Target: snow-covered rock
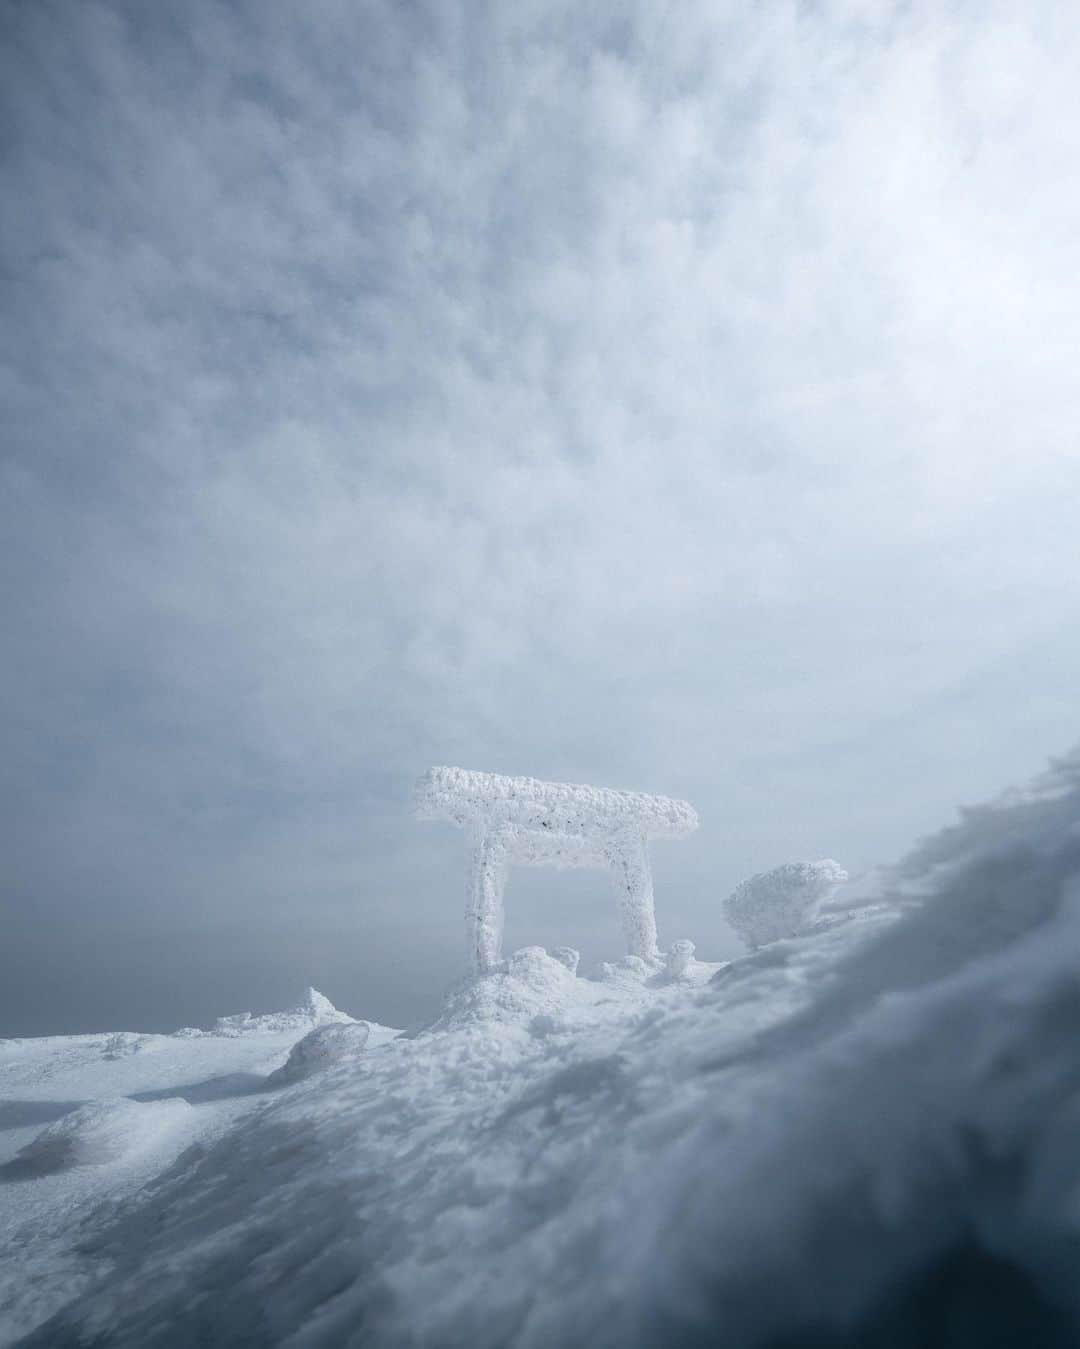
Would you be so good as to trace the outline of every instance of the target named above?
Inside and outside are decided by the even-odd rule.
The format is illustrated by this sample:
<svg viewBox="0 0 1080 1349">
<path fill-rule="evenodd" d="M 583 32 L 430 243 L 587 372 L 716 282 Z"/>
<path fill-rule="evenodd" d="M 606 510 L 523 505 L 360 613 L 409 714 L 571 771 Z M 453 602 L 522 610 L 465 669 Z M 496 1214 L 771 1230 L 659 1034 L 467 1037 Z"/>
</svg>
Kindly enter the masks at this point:
<svg viewBox="0 0 1080 1349">
<path fill-rule="evenodd" d="M 818 861 L 790 863 L 752 877 L 740 884 L 723 903 L 723 915 L 748 945 L 754 948 L 805 932 L 817 918 L 823 905 L 848 878 L 848 872 L 831 858 Z"/>
</svg>

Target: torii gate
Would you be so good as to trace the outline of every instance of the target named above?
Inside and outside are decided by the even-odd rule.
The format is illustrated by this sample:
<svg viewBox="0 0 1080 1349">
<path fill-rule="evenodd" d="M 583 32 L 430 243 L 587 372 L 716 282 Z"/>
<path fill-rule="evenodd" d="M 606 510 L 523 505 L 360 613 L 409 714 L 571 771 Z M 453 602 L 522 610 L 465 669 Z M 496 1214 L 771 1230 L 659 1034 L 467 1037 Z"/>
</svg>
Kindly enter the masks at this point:
<svg viewBox="0 0 1080 1349">
<path fill-rule="evenodd" d="M 651 962 L 659 959 L 652 881 L 647 845 L 652 838 L 683 838 L 698 827 L 698 814 L 688 803 L 668 797 L 496 775 L 451 767 L 435 767 L 419 780 L 416 791 L 416 813 L 420 819 L 447 820 L 469 831 L 469 858 L 467 912 L 470 966 L 479 973 L 489 969 L 501 959 L 504 878 L 509 864 L 610 868 L 615 877 L 621 920 L 629 953 Z"/>
</svg>

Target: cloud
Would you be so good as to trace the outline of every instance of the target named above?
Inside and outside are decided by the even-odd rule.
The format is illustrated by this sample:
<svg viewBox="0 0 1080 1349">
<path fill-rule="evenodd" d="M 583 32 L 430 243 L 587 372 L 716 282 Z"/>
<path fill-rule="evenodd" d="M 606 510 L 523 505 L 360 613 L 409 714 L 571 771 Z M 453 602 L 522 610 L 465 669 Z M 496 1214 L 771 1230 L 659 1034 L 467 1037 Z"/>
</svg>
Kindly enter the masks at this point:
<svg viewBox="0 0 1080 1349">
<path fill-rule="evenodd" d="M 5 18 L 3 248 L 8 320 L 0 336 L 0 377 L 10 415 L 3 483 L 9 787 L 14 904 L 26 924 L 78 912 L 128 917 L 132 950 L 148 950 L 164 924 L 257 923 L 264 910 L 303 915 L 354 944 L 361 985 L 382 958 L 364 934 L 430 942 L 425 969 L 457 969 L 442 915 L 458 901 L 443 869 L 452 852 L 406 820 L 411 777 L 436 761 L 687 794 L 702 808 L 705 830 L 668 873 L 686 935 L 725 942 L 717 901 L 742 875 L 805 853 L 863 857 L 898 846 L 958 797 L 984 795 L 989 764 L 1022 778 L 1075 735 L 1076 645 L 1061 639 L 1037 695 L 1044 710 L 1029 744 L 1001 750 L 1032 679 L 1001 679 L 1030 645 L 1077 628 L 1072 507 L 1080 487 L 1075 376 L 1080 316 L 1065 280 L 1077 270 L 1074 83 L 1080 24 L 1057 6 L 771 6 L 310 5 L 299 11 L 205 1 L 168 15 L 125 4 L 14 6 Z M 945 724 L 922 780 L 890 787 L 891 727 L 964 686 L 986 741 L 954 755 Z M 393 1021 L 431 993 L 416 987 L 355 1011 Z M 220 992 L 199 984 L 189 1015 Z"/>
</svg>

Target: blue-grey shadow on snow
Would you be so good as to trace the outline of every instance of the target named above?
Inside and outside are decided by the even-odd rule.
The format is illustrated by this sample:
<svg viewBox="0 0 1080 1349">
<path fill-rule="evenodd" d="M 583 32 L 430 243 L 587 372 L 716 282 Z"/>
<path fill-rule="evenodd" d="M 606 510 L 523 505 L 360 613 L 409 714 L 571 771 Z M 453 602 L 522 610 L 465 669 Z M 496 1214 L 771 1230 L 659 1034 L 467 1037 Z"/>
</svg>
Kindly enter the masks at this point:
<svg viewBox="0 0 1080 1349">
<path fill-rule="evenodd" d="M 142 1103 L 180 1097 L 192 1105 L 258 1094 L 268 1089 L 268 1077 L 251 1073 L 234 1073 L 208 1079 L 201 1082 L 179 1085 L 131 1094 L 128 1099 Z"/>
<path fill-rule="evenodd" d="M 82 1105 L 82 1101 L 37 1100 L 10 1100 L 0 1102 L 0 1131 L 50 1123 L 70 1113 Z"/>
<path fill-rule="evenodd" d="M 0 1184 L 4 1185 L 30 1181 L 68 1169 L 66 1163 L 60 1159 L 26 1158 L 16 1157 L 0 1166 Z"/>
<path fill-rule="evenodd" d="M 131 1094 L 127 1099 L 140 1103 L 180 1098 L 193 1105 L 257 1095 L 272 1091 L 278 1084 L 270 1082 L 266 1076 L 250 1073 L 234 1073 L 211 1078 L 200 1082 L 178 1085 Z M 39 1101 L 23 1100 L 0 1103 L 0 1130 L 50 1123 L 69 1114 L 84 1103 L 79 1101 Z M 30 1181 L 66 1169 L 69 1164 L 59 1153 L 55 1156 L 47 1150 L 31 1157 L 17 1156 L 0 1166 L 0 1185 Z"/>
</svg>

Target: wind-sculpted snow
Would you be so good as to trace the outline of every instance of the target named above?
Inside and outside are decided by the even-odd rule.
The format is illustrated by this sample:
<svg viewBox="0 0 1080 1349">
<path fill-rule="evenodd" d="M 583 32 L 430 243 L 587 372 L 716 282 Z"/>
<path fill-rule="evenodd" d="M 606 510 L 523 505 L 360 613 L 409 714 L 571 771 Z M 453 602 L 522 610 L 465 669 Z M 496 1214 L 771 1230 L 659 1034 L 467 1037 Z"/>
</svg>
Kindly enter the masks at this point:
<svg viewBox="0 0 1080 1349">
<path fill-rule="evenodd" d="M 370 1044 L 383 1044 L 397 1032 L 372 1023 L 356 1023 L 311 988 L 296 1007 L 284 1012 L 221 1018 L 214 1031 L 186 1028 L 169 1036 L 127 1032 L 0 1041 L 0 1344 L 10 1343 L 83 1291 L 106 1266 L 82 1239 L 93 1214 L 114 1213 L 176 1162 L 187 1149 L 207 1146 L 278 1089 L 271 1080 L 300 1038 L 321 1027 L 355 1030 Z M 309 1071 L 319 1071 L 309 1047 L 302 1057 Z"/>
<path fill-rule="evenodd" d="M 291 1050 L 285 1064 L 267 1078 L 267 1087 L 287 1085 L 300 1081 L 354 1056 L 365 1048 L 371 1036 L 371 1027 L 367 1022 L 351 1022 L 324 1024 L 311 1031 L 297 1042 Z"/>
<path fill-rule="evenodd" d="M 229 1036 L 248 1034 L 285 1033 L 293 1031 L 301 1031 L 309 1026 L 350 1022 L 352 1018 L 338 1010 L 327 998 L 316 989 L 308 987 L 299 1005 L 287 1011 L 254 1016 L 248 1012 L 217 1018 L 212 1034 Z"/>
<path fill-rule="evenodd" d="M 127 1099 L 88 1102 L 46 1126 L 31 1142 L 21 1149 L 9 1175 L 20 1176 L 49 1173 L 76 1166 L 96 1166 L 115 1161 L 151 1147 L 184 1122 L 191 1107 L 185 1100 L 177 1099 L 140 1103 Z"/>
<path fill-rule="evenodd" d="M 627 957 L 595 980 L 577 977 L 565 956 L 530 947 L 454 989 L 439 1019 L 405 1037 L 377 1041 L 266 1097 L 203 1153 L 182 1158 L 153 1191 L 81 1232 L 99 1281 L 26 1343 L 39 1348 L 170 1349 L 246 1344 L 389 1349 L 715 1346 L 762 1349 L 780 1346 L 1074 1346 L 1080 1343 L 1080 1206 L 1080 783 L 1061 772 L 1023 800 L 999 805 L 993 827 L 963 825 L 883 876 L 866 902 L 720 968 L 691 957 L 680 971 Z"/>
</svg>

